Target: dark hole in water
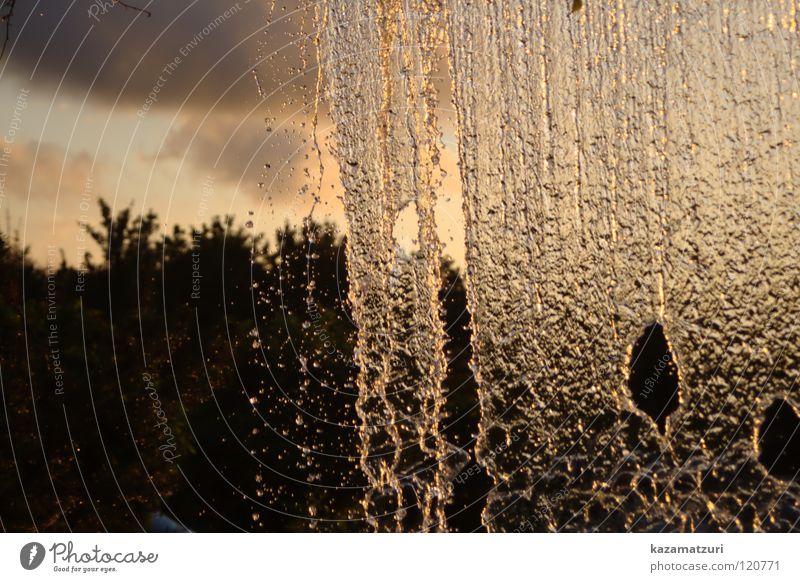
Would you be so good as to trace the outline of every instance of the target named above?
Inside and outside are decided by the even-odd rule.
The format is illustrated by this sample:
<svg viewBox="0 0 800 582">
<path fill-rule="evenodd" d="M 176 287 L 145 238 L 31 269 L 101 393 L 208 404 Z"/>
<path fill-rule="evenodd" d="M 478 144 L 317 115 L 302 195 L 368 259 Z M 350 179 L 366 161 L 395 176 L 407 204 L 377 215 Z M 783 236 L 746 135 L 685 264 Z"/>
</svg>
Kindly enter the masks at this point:
<svg viewBox="0 0 800 582">
<path fill-rule="evenodd" d="M 662 326 L 658 323 L 654 323 L 645 328 L 644 333 L 633 345 L 630 363 L 629 385 L 635 405 L 654 419 L 661 433 L 665 433 L 667 417 L 677 409 L 679 403 L 678 382 L 678 371 Z"/>
<path fill-rule="evenodd" d="M 800 470 L 800 419 L 790 404 L 782 399 L 776 399 L 768 408 L 758 433 L 760 449 L 759 461 L 766 467 L 769 473 L 779 478 L 797 481 Z"/>
</svg>

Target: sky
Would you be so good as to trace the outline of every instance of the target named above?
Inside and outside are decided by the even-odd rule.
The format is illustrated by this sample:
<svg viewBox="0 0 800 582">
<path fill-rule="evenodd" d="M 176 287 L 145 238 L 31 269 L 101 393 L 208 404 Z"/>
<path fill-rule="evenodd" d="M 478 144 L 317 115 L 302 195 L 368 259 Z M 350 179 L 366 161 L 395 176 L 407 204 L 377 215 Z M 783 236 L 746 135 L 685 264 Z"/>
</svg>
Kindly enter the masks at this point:
<svg viewBox="0 0 800 582">
<path fill-rule="evenodd" d="M 82 241 L 83 223 L 98 224 L 98 198 L 103 198 L 117 211 L 129 206 L 137 213 L 153 209 L 168 233 L 174 225 L 198 225 L 216 215 L 233 214 L 240 225 L 252 221 L 253 232 L 273 232 L 285 223 L 300 224 L 318 195 L 313 217 L 345 226 L 337 167 L 332 155 L 331 128 L 323 100 L 318 106 L 317 140 L 321 148 L 322 176 L 311 130 L 318 82 L 313 11 L 294 1 L 281 4 L 271 0 L 143 0 L 128 2 L 144 12 L 104 0 L 17 0 L 5 56 L 0 63 L 0 140 L 0 231 L 17 235 L 36 262 L 45 262 L 49 245 L 63 249 L 68 263 L 79 264 L 85 250 L 97 251 Z M 453 131 L 444 127 L 443 167 L 447 171 L 437 215 L 446 252 L 460 262 L 463 256 L 463 235 Z M 415 233 L 400 222 L 397 233 L 400 243 L 410 245 Z M 442 103 L 443 117 L 449 119 L 450 103 Z"/>
</svg>

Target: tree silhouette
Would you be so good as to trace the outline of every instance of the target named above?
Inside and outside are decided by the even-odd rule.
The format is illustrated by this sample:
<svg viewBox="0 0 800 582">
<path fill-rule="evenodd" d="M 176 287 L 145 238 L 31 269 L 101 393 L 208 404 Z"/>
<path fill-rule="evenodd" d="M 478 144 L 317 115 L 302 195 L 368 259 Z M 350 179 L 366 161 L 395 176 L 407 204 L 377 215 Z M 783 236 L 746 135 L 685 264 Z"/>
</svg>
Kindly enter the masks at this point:
<svg viewBox="0 0 800 582">
<path fill-rule="evenodd" d="M 87 230 L 101 250 L 78 268 L 57 260 L 36 267 L 16 242 L 0 236 L 0 373 L 3 409 L 0 413 L 0 465 L 7 476 L 0 486 L 0 522 L 8 531 L 133 531 L 150 528 L 153 513 L 162 512 L 187 529 L 203 531 L 360 531 L 365 529 L 361 504 L 365 479 L 358 466 L 358 425 L 353 354 L 356 330 L 349 318 L 345 240 L 331 224 L 307 224 L 304 229 L 283 228 L 272 239 L 235 225 L 232 217 L 217 218 L 195 228 L 176 227 L 165 237 L 154 213 L 134 217 L 128 207 L 116 213 L 101 200 L 99 224 Z M 443 265 L 442 294 L 450 360 L 444 430 L 449 441 L 471 452 L 479 416 L 475 384 L 468 366 L 471 355 L 463 286 L 451 264 Z M 483 474 L 455 487 L 451 527 L 461 530 L 479 529 L 483 495 L 489 485 Z"/>
</svg>

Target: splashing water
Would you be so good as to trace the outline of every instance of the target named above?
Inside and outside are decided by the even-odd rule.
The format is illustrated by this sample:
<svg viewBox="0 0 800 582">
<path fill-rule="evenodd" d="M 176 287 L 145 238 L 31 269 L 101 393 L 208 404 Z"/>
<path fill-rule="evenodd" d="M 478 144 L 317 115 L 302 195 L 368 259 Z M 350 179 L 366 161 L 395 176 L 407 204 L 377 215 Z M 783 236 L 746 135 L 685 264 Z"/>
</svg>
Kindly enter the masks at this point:
<svg viewBox="0 0 800 582">
<path fill-rule="evenodd" d="M 519 432 L 525 437 L 485 461 L 497 486 L 483 516 L 491 529 L 511 529 L 530 518 L 538 529 L 786 529 L 798 498 L 796 488 L 770 479 L 756 462 L 755 425 L 774 396 L 791 392 L 797 336 L 792 320 L 791 289 L 797 289 L 797 208 L 790 160 L 796 159 L 798 98 L 793 50 L 796 19 L 793 6 L 715 6 L 700 2 L 662 3 L 590 2 L 574 13 L 567 2 L 472 2 L 456 0 L 450 12 L 449 29 L 459 126 L 467 230 L 469 286 L 484 416 L 478 451 L 491 451 Z M 662 438 L 636 409 L 625 389 L 628 352 L 646 324 L 661 322 L 673 349 L 681 377 L 681 401 Z M 564 487 L 568 493 L 554 506 L 547 500 Z"/>
<path fill-rule="evenodd" d="M 363 504 L 375 527 L 407 527 L 408 507 L 419 509 L 419 529 L 442 528 L 455 456 L 439 433 L 444 363 L 437 297 L 440 248 L 433 219 L 438 159 L 434 52 L 440 43 L 449 43 L 466 227 L 466 267 L 476 369 L 483 415 L 475 452 L 495 482 L 482 517 L 489 530 L 514 530 L 526 525 L 538 530 L 788 530 L 797 522 L 799 486 L 759 463 L 761 422 L 776 399 L 796 410 L 797 325 L 799 221 L 792 162 L 798 158 L 797 14 L 794 2 L 742 3 L 505 0 L 501 2 L 398 0 L 327 0 L 322 46 L 349 227 L 350 299 L 359 334 L 357 354 L 362 467 L 372 487 Z M 628 374 L 648 375 L 631 357 L 645 329 L 661 329 L 671 365 L 676 367 L 680 389 L 662 416 L 637 409 Z M 392 232 L 400 211 L 414 203 L 419 227 L 419 250 L 410 258 L 398 254 Z"/>
<path fill-rule="evenodd" d="M 435 116 L 437 97 L 433 85 L 435 47 L 443 41 L 441 5 L 435 0 L 379 1 L 330 0 L 321 21 L 327 23 L 321 38 L 323 65 L 327 68 L 332 118 L 335 123 L 336 153 L 344 187 L 344 206 L 349 225 L 347 256 L 351 283 L 350 298 L 354 320 L 359 330 L 356 361 L 360 368 L 358 410 L 361 423 L 361 466 L 372 486 L 363 503 L 370 522 L 377 528 L 446 529 L 444 508 L 451 494 L 451 473 L 461 455 L 445 442 L 439 427 L 444 400 L 441 385 L 446 370 L 439 300 L 441 250 L 433 214 L 437 189 L 439 132 Z M 399 252 L 393 232 L 401 212 L 412 203 L 416 209 L 419 247 L 410 258 Z"/>
</svg>

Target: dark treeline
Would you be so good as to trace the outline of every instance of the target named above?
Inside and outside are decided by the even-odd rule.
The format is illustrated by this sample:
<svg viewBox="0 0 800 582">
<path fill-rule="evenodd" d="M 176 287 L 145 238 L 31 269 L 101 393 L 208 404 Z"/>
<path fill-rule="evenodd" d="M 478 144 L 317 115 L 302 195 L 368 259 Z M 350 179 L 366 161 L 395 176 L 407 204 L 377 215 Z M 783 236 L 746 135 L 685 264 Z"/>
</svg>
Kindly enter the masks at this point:
<svg viewBox="0 0 800 582">
<path fill-rule="evenodd" d="M 152 529 L 153 514 L 163 514 L 196 531 L 365 531 L 361 501 L 365 480 L 358 466 L 358 424 L 353 356 L 356 331 L 348 316 L 345 244 L 331 224 L 310 224 L 305 232 L 287 228 L 270 239 L 220 218 L 190 231 L 177 227 L 165 238 L 155 214 L 133 217 L 128 209 L 114 215 L 102 201 L 100 225 L 87 231 L 101 249 L 78 269 L 65 263 L 60 252 L 53 248 L 46 265 L 34 265 L 14 241 L 0 236 L 0 375 L 3 407 L 0 413 L 0 524 L 5 531 L 132 531 Z M 443 318 L 447 331 L 449 365 L 445 430 L 448 440 L 470 452 L 479 417 L 475 384 L 468 366 L 471 356 L 464 288 L 451 264 L 442 265 Z M 462 532 L 478 528 L 488 481 L 482 470 L 456 483 L 449 526 Z"/>
</svg>

